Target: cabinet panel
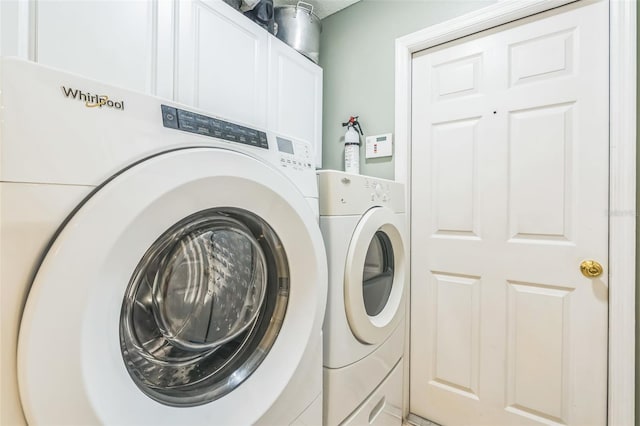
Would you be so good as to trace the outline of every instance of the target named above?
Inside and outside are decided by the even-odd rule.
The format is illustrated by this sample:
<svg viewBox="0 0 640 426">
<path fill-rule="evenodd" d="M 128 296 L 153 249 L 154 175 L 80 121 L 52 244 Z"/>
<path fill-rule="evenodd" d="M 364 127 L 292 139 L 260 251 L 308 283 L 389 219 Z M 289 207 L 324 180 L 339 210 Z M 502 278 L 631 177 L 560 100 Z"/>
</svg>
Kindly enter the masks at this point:
<svg viewBox="0 0 640 426">
<path fill-rule="evenodd" d="M 179 51 L 177 89 L 177 100 L 223 117 L 264 128 L 267 123 L 266 114 L 268 33 L 221 1 L 202 1 L 181 1 L 179 13 L 178 46 Z"/>
<path fill-rule="evenodd" d="M 318 66 L 276 38 L 270 37 L 270 80 L 269 103 L 269 128 L 280 133 L 309 142 L 313 145 L 316 158 L 316 168 L 322 166 L 322 69 Z"/>
<path fill-rule="evenodd" d="M 40 63 L 69 71 L 108 83 L 147 93 L 156 94 L 157 70 L 157 51 L 158 1 L 75 1 L 39 0 L 36 5 L 37 9 L 35 24 L 37 29 L 36 33 L 35 60 Z"/>
<path fill-rule="evenodd" d="M 30 23 L 31 19 L 34 15 L 33 12 L 34 8 L 32 3 L 25 1 L 19 1 L 15 0 L 11 1 L 2 0 L 0 3 L 0 55 L 5 56 L 14 56 L 29 60 Z"/>
</svg>

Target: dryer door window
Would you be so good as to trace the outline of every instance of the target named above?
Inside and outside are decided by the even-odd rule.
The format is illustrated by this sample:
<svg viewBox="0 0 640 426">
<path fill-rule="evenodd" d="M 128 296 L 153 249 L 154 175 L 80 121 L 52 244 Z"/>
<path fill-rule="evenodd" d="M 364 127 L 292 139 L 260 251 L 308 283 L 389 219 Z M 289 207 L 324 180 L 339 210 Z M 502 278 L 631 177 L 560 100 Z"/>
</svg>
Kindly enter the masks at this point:
<svg viewBox="0 0 640 426">
<path fill-rule="evenodd" d="M 363 273 L 363 297 L 366 311 L 368 316 L 375 316 L 382 312 L 388 301 L 392 289 L 394 278 L 394 259 L 393 248 L 388 235 L 381 231 L 377 231 L 371 241 L 368 248 L 365 258 Z"/>
<path fill-rule="evenodd" d="M 345 261 L 344 292 L 345 311 L 350 328 L 356 338 L 367 344 L 377 344 L 388 338 L 404 316 L 404 289 L 406 285 L 406 261 L 402 231 L 404 227 L 404 216 L 396 214 L 386 207 L 375 207 L 366 212 L 359 221 L 353 232 Z"/>
<path fill-rule="evenodd" d="M 138 265 L 129 284 L 121 312 L 120 329 L 121 351 L 130 375 L 141 390 L 158 401 L 169 405 L 190 406 L 202 404 L 224 396 L 243 382 L 259 365 L 274 342 L 282 323 L 288 297 L 281 285 L 288 285 L 286 257 L 278 237 L 266 223 L 252 213 L 238 209 L 209 209 L 192 215 L 173 226 L 152 244 Z"/>
</svg>

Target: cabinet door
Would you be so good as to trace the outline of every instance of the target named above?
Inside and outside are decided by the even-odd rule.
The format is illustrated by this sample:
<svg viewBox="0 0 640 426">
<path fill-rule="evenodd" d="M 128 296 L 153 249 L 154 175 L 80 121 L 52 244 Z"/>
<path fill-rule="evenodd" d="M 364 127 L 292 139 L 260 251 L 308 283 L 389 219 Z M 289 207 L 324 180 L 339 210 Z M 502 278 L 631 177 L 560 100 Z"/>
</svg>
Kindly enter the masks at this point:
<svg viewBox="0 0 640 426">
<path fill-rule="evenodd" d="M 269 101 L 269 128 L 279 133 L 311 143 L 315 153 L 316 167 L 320 168 L 322 164 L 322 83 L 323 73 L 321 68 L 305 57 L 275 37 L 270 37 L 270 78 Z"/>
<path fill-rule="evenodd" d="M 176 98 L 179 102 L 195 106 L 218 116 L 260 127 L 266 127 L 267 61 L 268 45 L 268 33 L 250 20 L 220 0 L 192 0 L 179 2 L 178 55 Z"/>
<path fill-rule="evenodd" d="M 29 38 L 30 40 L 29 25 L 33 5 L 29 2 L 23 1 L 0 1 L 0 56 L 12 56 L 19 57 L 23 59 L 29 59 Z"/>
<path fill-rule="evenodd" d="M 171 2 L 147 1 L 109 1 L 103 0 L 85 1 L 38 0 L 37 11 L 32 25 L 36 26 L 36 43 L 32 58 L 40 63 L 75 73 L 107 83 L 151 94 L 158 94 L 158 33 L 165 33 L 163 29 L 166 25 L 165 18 L 171 19 L 172 9 Z M 173 79 L 162 74 L 161 80 L 165 82 Z M 160 90 L 164 96 L 168 90 Z"/>
</svg>

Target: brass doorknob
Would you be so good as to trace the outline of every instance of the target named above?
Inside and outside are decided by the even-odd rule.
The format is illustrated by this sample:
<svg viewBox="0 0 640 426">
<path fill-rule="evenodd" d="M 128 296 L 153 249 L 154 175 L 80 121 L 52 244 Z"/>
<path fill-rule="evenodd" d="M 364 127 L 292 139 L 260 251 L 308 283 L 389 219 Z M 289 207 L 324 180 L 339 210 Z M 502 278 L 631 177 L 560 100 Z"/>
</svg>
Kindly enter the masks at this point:
<svg viewBox="0 0 640 426">
<path fill-rule="evenodd" d="M 580 265 L 580 269 L 583 275 L 588 278 L 594 278 L 599 276 L 603 273 L 603 269 L 602 265 L 598 262 L 593 260 L 584 260 Z"/>
</svg>

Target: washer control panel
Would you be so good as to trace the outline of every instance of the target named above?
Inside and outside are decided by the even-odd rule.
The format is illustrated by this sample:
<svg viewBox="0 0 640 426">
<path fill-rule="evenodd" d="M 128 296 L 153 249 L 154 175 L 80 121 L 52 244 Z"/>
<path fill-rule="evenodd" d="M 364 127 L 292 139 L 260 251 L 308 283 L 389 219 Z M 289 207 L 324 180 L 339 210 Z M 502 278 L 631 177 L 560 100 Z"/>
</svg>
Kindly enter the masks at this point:
<svg viewBox="0 0 640 426">
<path fill-rule="evenodd" d="M 216 138 L 260 148 L 269 149 L 267 134 L 263 131 L 251 128 L 213 117 L 207 116 L 193 112 L 165 105 L 161 105 L 163 124 L 164 127 Z"/>
<path fill-rule="evenodd" d="M 280 159 L 280 166 L 286 169 L 297 170 L 315 170 L 314 161 L 311 152 L 311 145 L 301 141 L 288 139 L 280 136 L 276 136 L 276 141 Z"/>
</svg>

